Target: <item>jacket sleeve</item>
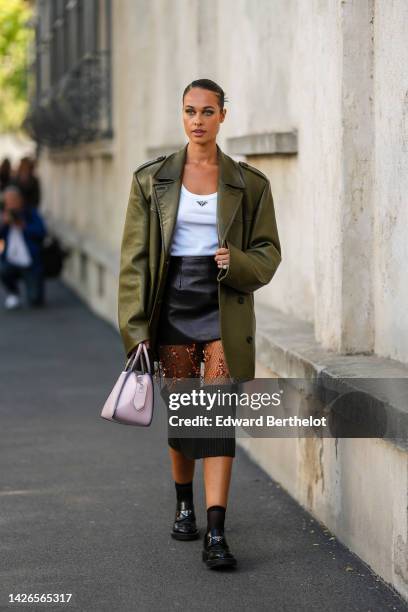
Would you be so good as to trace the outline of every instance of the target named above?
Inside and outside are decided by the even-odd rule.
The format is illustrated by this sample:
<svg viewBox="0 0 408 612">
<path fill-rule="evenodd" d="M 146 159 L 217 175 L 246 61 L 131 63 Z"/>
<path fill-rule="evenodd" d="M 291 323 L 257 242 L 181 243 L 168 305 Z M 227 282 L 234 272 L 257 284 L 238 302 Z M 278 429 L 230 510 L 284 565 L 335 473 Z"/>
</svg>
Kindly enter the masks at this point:
<svg viewBox="0 0 408 612">
<path fill-rule="evenodd" d="M 276 222 L 273 199 L 269 180 L 268 180 L 257 205 L 252 224 L 248 249 L 244 251 L 226 241 L 230 256 L 229 267 L 225 270 L 221 269 L 218 275 L 218 280 L 234 289 L 243 293 L 250 293 L 269 283 L 276 271 L 281 261 L 281 249 Z"/>
<path fill-rule="evenodd" d="M 134 173 L 128 203 L 121 245 L 119 281 L 118 298 L 118 316 L 119 328 L 128 358 L 140 341 L 148 340 L 150 336 L 147 316 L 145 308 L 147 303 L 149 272 L 148 263 L 149 211 L 148 205 L 141 188 L 136 173 Z"/>
</svg>

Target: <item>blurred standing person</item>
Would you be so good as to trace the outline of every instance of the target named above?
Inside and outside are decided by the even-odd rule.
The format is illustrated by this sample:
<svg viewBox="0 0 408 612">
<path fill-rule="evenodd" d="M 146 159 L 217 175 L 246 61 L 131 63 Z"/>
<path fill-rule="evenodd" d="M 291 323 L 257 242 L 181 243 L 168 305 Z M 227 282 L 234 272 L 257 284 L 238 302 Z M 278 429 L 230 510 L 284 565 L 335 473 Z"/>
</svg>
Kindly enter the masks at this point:
<svg viewBox="0 0 408 612">
<path fill-rule="evenodd" d="M 0 168 L 0 208 L 3 204 L 3 193 L 6 188 L 11 182 L 11 171 L 12 169 L 10 160 L 6 156 L 1 163 Z"/>
<path fill-rule="evenodd" d="M 28 157 L 23 157 L 20 162 L 14 182 L 19 188 L 23 196 L 25 206 L 29 206 L 35 208 L 39 208 L 40 204 L 41 195 L 40 180 L 35 176 L 34 171 L 35 164 L 33 160 Z"/>
<path fill-rule="evenodd" d="M 9 185 L 11 178 L 11 164 L 10 159 L 6 157 L 7 158 L 4 158 L 0 165 L 0 191 L 4 191 L 5 188 Z"/>
<path fill-rule="evenodd" d="M 4 209 L 1 214 L 0 237 L 4 242 L 4 247 L 0 257 L 0 278 L 7 292 L 7 296 L 4 305 L 6 309 L 14 309 L 21 305 L 18 283 L 18 279 L 22 278 L 26 287 L 27 300 L 30 306 L 44 306 L 44 274 L 41 253 L 42 242 L 46 235 L 46 227 L 39 213 L 33 207 L 25 207 L 22 193 L 17 186 L 8 186 L 4 192 Z"/>
</svg>

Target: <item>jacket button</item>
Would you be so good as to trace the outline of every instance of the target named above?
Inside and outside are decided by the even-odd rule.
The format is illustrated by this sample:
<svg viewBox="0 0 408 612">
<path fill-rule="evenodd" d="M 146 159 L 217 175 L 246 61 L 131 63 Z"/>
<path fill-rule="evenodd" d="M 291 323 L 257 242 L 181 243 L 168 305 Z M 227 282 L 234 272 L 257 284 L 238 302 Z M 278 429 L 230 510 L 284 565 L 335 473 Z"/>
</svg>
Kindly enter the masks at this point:
<svg viewBox="0 0 408 612">
<path fill-rule="evenodd" d="M 251 337 L 253 336 L 248 336 L 246 339 L 246 340 L 248 343 L 252 343 L 253 338 Z"/>
<path fill-rule="evenodd" d="M 239 304 L 243 304 L 244 302 L 244 298 L 243 296 L 239 296 L 238 298 L 238 302 Z"/>
</svg>

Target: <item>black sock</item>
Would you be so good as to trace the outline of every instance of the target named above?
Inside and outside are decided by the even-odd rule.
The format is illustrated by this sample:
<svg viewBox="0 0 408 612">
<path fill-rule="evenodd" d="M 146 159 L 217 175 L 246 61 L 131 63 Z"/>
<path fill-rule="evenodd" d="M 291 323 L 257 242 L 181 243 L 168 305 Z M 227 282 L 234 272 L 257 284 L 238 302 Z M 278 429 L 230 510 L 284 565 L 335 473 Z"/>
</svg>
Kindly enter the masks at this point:
<svg viewBox="0 0 408 612">
<path fill-rule="evenodd" d="M 224 529 L 224 525 L 226 509 L 225 507 L 217 505 L 213 505 L 207 509 L 207 531 L 213 528 L 219 529 L 223 531 Z"/>
<path fill-rule="evenodd" d="M 175 482 L 176 493 L 178 502 L 182 501 L 186 501 L 193 504 L 193 482 L 191 482 L 182 484 Z"/>
</svg>

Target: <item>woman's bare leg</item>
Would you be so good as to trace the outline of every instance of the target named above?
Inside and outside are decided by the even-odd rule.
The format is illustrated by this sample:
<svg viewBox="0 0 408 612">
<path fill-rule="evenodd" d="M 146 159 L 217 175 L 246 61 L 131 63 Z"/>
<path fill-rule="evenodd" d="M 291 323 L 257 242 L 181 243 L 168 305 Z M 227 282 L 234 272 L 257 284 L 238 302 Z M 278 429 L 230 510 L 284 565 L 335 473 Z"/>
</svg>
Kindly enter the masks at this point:
<svg viewBox="0 0 408 612">
<path fill-rule="evenodd" d="M 180 452 L 173 448 L 169 446 L 168 448 L 172 464 L 172 476 L 174 481 L 181 484 L 189 483 L 193 480 L 195 468 L 195 460 L 187 458 Z"/>
<path fill-rule="evenodd" d="M 229 489 L 231 478 L 232 466 L 234 457 L 226 456 L 216 456 L 212 457 L 207 457 L 203 458 L 203 471 L 205 486 L 206 504 L 206 508 L 216 505 L 227 507 Z"/>
</svg>

